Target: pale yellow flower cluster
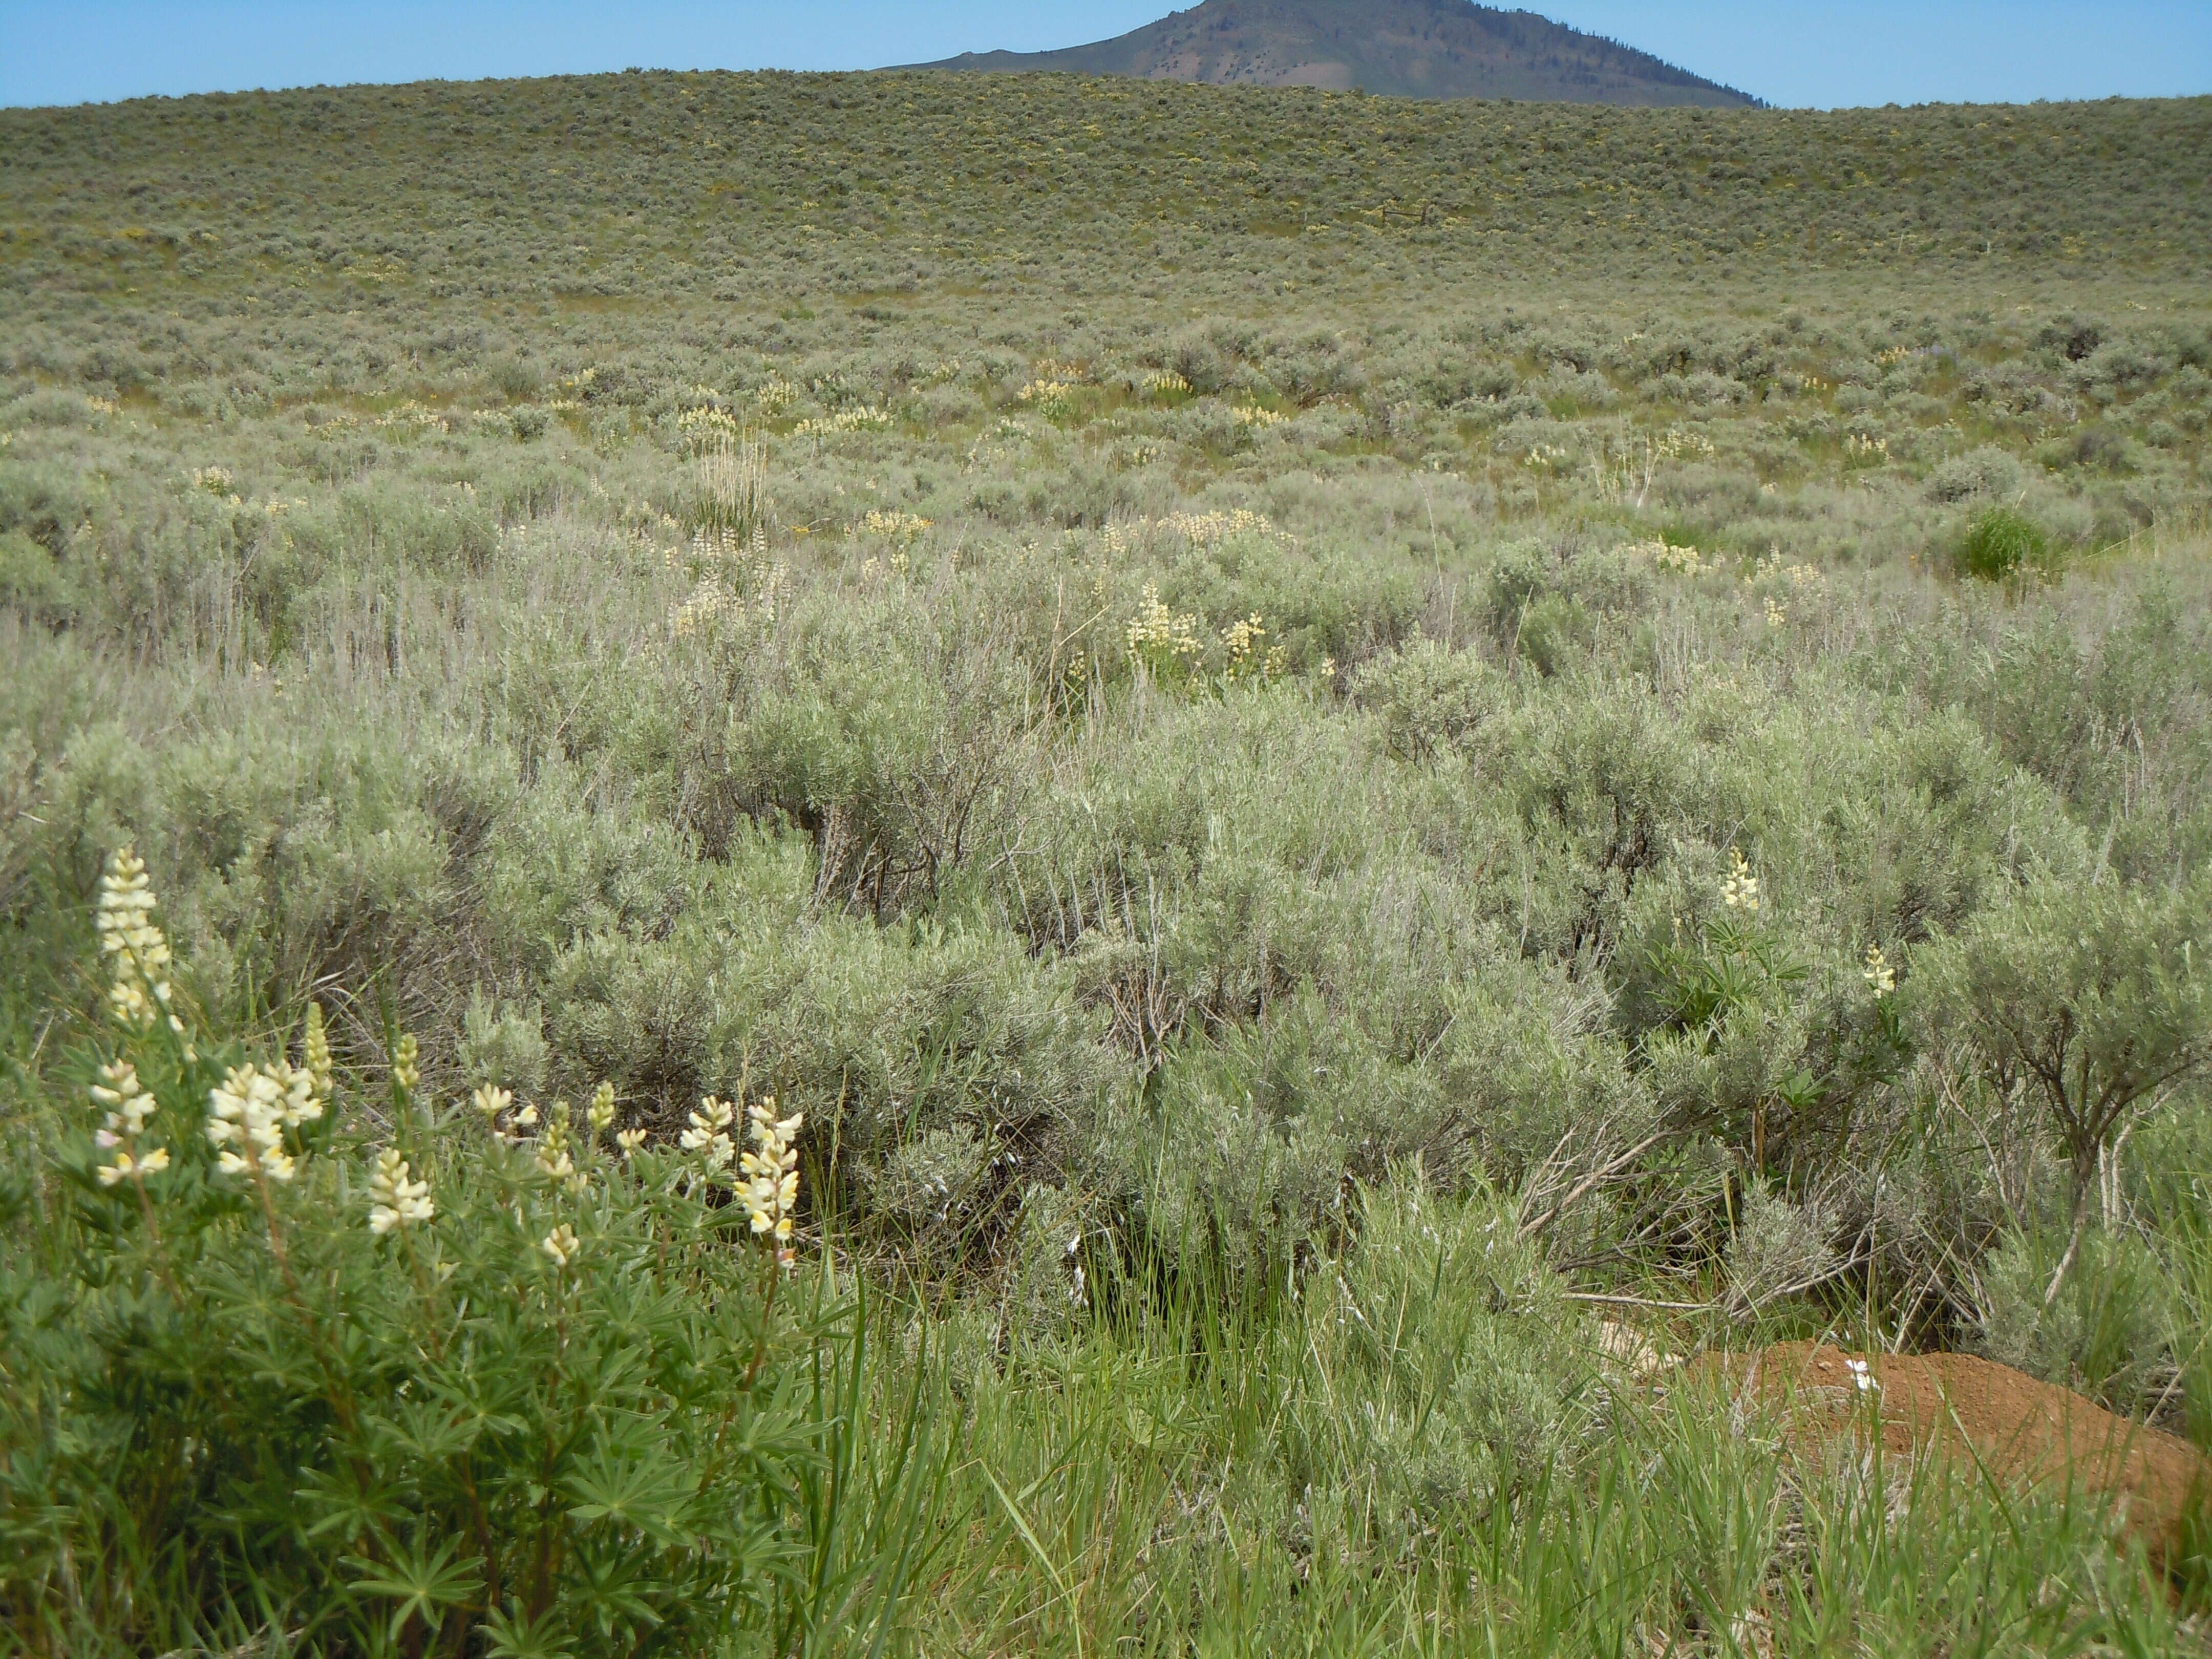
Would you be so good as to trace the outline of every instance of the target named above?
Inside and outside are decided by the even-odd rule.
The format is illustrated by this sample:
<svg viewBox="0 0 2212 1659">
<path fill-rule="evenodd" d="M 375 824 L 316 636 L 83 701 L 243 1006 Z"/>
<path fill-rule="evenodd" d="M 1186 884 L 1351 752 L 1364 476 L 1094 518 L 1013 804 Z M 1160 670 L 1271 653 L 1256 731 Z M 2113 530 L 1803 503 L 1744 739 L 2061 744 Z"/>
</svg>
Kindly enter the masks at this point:
<svg viewBox="0 0 2212 1659">
<path fill-rule="evenodd" d="M 1694 429 L 1677 426 L 1669 428 L 1656 442 L 1656 450 L 1659 456 L 1672 459 L 1711 459 L 1717 456 L 1717 448 L 1709 436 Z"/>
<path fill-rule="evenodd" d="M 241 498 L 235 488 L 234 476 L 228 470 L 217 465 L 193 469 L 188 476 L 191 488 L 209 495 L 234 507 L 241 503 Z"/>
<path fill-rule="evenodd" d="M 410 1178 L 410 1163 L 394 1148 L 387 1147 L 380 1154 L 371 1174 L 369 1185 L 372 1205 L 369 1218 L 370 1231 L 378 1236 L 433 1220 L 435 1212 L 427 1181 Z"/>
<path fill-rule="evenodd" d="M 902 547 L 911 545 L 932 527 L 933 520 L 903 511 L 872 509 L 852 526 L 854 535 L 884 539 Z"/>
<path fill-rule="evenodd" d="M 566 1099 L 555 1101 L 543 1130 L 535 1145 L 536 1163 L 539 1172 L 553 1181 L 568 1184 L 572 1190 L 580 1191 L 586 1183 L 574 1164 L 572 1152 L 571 1109 Z"/>
<path fill-rule="evenodd" d="M 1788 610 L 1771 595 L 1763 600 L 1765 620 L 1769 626 L 1778 627 L 1785 624 L 1788 619 Z"/>
<path fill-rule="evenodd" d="M 799 389 L 790 382 L 773 375 L 754 395 L 755 406 L 763 419 L 773 420 L 779 417 L 789 410 L 799 395 Z"/>
<path fill-rule="evenodd" d="M 883 430 L 890 426 L 891 417 L 884 410 L 873 405 L 855 405 L 826 416 L 801 420 L 793 428 L 793 436 L 824 437 L 864 431 Z"/>
<path fill-rule="evenodd" d="M 1232 410 L 1232 416 L 1238 424 L 1263 428 L 1284 423 L 1289 417 L 1277 411 L 1256 405 L 1238 405 Z"/>
<path fill-rule="evenodd" d="M 111 854 L 101 879 L 95 927 L 103 955 L 112 958 L 108 999 L 111 1013 L 125 1028 L 143 1033 L 165 1016 L 173 1030 L 183 1033 L 183 1023 L 170 1008 L 173 993 L 165 972 L 172 958 L 165 934 L 151 920 L 155 903 L 144 866 L 129 844 Z"/>
<path fill-rule="evenodd" d="M 1217 510 L 1199 514 L 1173 513 L 1158 522 L 1160 526 L 1197 546 L 1210 547 L 1232 537 L 1273 534 L 1274 527 L 1268 516 L 1240 507 L 1224 512 Z"/>
<path fill-rule="evenodd" d="M 1225 656 L 1225 678 L 1231 682 L 1268 678 L 1281 671 L 1285 659 L 1283 647 L 1267 648 L 1264 643 L 1267 632 L 1261 616 L 1256 612 L 1222 630 L 1221 637 Z"/>
<path fill-rule="evenodd" d="M 1731 848 L 1731 869 L 1722 883 L 1722 896 L 1724 905 L 1730 908 L 1740 908 L 1748 912 L 1755 912 L 1759 908 L 1759 881 L 1738 849 Z"/>
<path fill-rule="evenodd" d="M 286 1145 L 285 1132 L 323 1116 L 324 1104 L 315 1095 L 313 1077 L 280 1059 L 265 1066 L 249 1061 L 229 1071 L 223 1084 L 210 1091 L 211 1114 L 204 1125 L 208 1139 L 218 1148 L 218 1166 L 222 1173 L 286 1183 L 294 1178 L 296 1161 Z"/>
<path fill-rule="evenodd" d="M 1155 584 L 1145 584 L 1139 609 L 1127 626 L 1127 642 L 1130 654 L 1161 659 L 1194 657 L 1200 648 L 1195 633 L 1199 619 L 1194 613 L 1174 614 L 1160 598 Z"/>
<path fill-rule="evenodd" d="M 319 1002 L 310 1002 L 307 1012 L 302 1047 L 302 1066 L 310 1077 L 312 1091 L 317 1098 L 326 1103 L 332 1095 L 333 1067 L 324 1015 Z"/>
<path fill-rule="evenodd" d="M 1156 395 L 1188 394 L 1192 389 L 1190 383 L 1178 373 L 1166 369 L 1156 369 L 1145 372 L 1140 382 L 1147 392 Z"/>
<path fill-rule="evenodd" d="M 118 1060 L 101 1066 L 100 1081 L 89 1090 L 94 1103 L 109 1108 L 94 1140 L 103 1149 L 115 1152 L 114 1160 L 96 1169 L 97 1177 L 103 1187 L 113 1187 L 126 1179 L 137 1181 L 169 1168 L 170 1154 L 165 1146 L 140 1147 L 147 1121 L 157 1109 L 154 1097 L 143 1087 L 131 1061 Z"/>
<path fill-rule="evenodd" d="M 1785 562 L 1778 550 L 1771 550 L 1759 560 L 1754 568 L 1754 580 L 1785 580 L 1795 588 L 1812 591 L 1816 594 L 1826 590 L 1828 580 L 1821 570 L 1810 563 Z"/>
<path fill-rule="evenodd" d="M 696 530 L 687 544 L 664 546 L 661 557 L 667 570 L 693 579 L 711 578 L 716 581 L 742 587 L 769 569 L 766 528 L 757 522 L 748 534 L 741 534 L 733 526 Z"/>
<path fill-rule="evenodd" d="M 750 623 L 769 626 L 775 621 L 779 591 L 782 581 L 782 566 L 773 567 L 750 598 L 716 575 L 702 575 L 684 602 L 672 613 L 671 628 L 676 637 L 709 636 Z"/>
<path fill-rule="evenodd" d="M 416 434 L 434 428 L 441 430 L 450 430 L 450 425 L 446 417 L 416 400 L 408 398 L 375 419 L 372 424 L 376 428 Z"/>
<path fill-rule="evenodd" d="M 570 1224 L 562 1223 L 540 1242 L 540 1249 L 553 1262 L 556 1269 L 564 1270 L 573 1264 L 580 1253 L 580 1242 Z"/>
<path fill-rule="evenodd" d="M 1692 577 L 1717 574 L 1722 568 L 1718 560 L 1707 560 L 1696 547 L 1676 547 L 1657 540 L 1627 544 L 1620 550 L 1628 556 L 1650 558 L 1656 569 L 1672 574 Z"/>
<path fill-rule="evenodd" d="M 750 1229 L 756 1236 L 772 1234 L 779 1248 L 788 1244 L 799 1185 L 794 1139 L 804 1121 L 803 1113 L 780 1119 L 775 1115 L 775 1099 L 770 1096 L 756 1103 L 747 1110 L 756 1148 L 743 1154 L 740 1168 L 746 1179 L 740 1194 L 750 1213 Z"/>
<path fill-rule="evenodd" d="M 740 423 L 735 416 L 724 409 L 710 404 L 684 409 L 676 418 L 678 434 L 687 449 L 696 449 L 716 439 L 734 440 L 743 436 Z"/>
<path fill-rule="evenodd" d="M 1017 395 L 1018 401 L 1032 405 L 1048 416 L 1064 415 L 1069 410 L 1075 386 L 1063 380 L 1035 380 L 1023 386 Z"/>
<path fill-rule="evenodd" d="M 1878 944 L 1870 944 L 1866 951 L 1862 975 L 1877 1001 L 1894 992 L 1896 981 L 1895 969 L 1888 961 Z"/>
<path fill-rule="evenodd" d="M 709 1176 L 727 1170 L 737 1157 L 736 1146 L 729 1132 L 735 1120 L 735 1108 L 729 1103 L 712 1095 L 702 1097 L 700 1107 L 689 1115 L 689 1127 L 679 1134 L 679 1144 L 686 1150 L 700 1154 Z"/>
</svg>

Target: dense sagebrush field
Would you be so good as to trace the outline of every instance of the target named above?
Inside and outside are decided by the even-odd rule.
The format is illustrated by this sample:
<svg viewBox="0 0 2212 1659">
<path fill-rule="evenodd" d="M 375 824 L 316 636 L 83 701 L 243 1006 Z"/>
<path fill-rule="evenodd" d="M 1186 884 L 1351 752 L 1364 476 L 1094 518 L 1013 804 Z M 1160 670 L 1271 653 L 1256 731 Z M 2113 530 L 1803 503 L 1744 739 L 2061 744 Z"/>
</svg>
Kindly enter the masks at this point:
<svg viewBox="0 0 2212 1659">
<path fill-rule="evenodd" d="M 0 115 L 0 1654 L 2144 1654 L 2203 1649 L 2199 1563 L 2157 1564 L 2083 1495 L 1784 1455 L 1775 1425 L 1620 1361 L 1826 1334 L 1852 1347 L 1986 1353 L 2204 1443 L 2212 1437 L 2212 100 L 1804 113 L 1596 109 L 1023 77 L 626 75 L 599 79 L 308 91 Z"/>
</svg>

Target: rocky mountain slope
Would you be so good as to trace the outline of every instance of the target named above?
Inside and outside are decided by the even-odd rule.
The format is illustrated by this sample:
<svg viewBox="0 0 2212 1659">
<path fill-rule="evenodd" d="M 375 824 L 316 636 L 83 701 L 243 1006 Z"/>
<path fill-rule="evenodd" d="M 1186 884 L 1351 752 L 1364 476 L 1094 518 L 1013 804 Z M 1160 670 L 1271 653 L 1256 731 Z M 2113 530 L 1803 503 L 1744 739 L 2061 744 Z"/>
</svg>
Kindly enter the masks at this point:
<svg viewBox="0 0 2212 1659">
<path fill-rule="evenodd" d="M 1208 82 L 1307 86 L 1429 98 L 1510 98 L 1524 100 L 1742 107 L 1758 100 L 1626 46 L 1551 21 L 1536 14 L 1477 6 L 1466 0 L 1206 0 L 1115 39 L 1063 50 L 1028 53 L 973 52 L 920 67 L 981 71 L 1060 71 Z"/>
</svg>

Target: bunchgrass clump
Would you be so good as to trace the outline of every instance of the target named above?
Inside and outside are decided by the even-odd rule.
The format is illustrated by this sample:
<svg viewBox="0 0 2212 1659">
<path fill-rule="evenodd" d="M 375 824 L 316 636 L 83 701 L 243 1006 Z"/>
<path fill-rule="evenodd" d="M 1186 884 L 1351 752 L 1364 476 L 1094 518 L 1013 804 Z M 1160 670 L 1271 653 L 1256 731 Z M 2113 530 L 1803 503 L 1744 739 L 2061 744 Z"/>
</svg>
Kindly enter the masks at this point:
<svg viewBox="0 0 2212 1659">
<path fill-rule="evenodd" d="M 1958 568 L 1965 574 L 1985 581 L 2002 581 L 2044 565 L 2051 552 L 2050 542 L 2040 527 L 2030 518 L 2011 507 L 1990 507 L 1978 514 L 1959 540 L 1955 555 Z"/>
</svg>

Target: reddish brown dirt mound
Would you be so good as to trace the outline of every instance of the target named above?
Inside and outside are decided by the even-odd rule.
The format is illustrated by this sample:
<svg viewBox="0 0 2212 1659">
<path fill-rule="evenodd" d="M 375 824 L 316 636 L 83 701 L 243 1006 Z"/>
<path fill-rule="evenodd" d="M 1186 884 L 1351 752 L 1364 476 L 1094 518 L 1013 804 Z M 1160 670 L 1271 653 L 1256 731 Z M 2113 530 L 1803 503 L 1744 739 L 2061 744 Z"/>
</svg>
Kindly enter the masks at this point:
<svg viewBox="0 0 2212 1659">
<path fill-rule="evenodd" d="M 2181 1562 L 2185 1518 L 2208 1496 L 2212 1468 L 2190 1443 L 2165 1431 L 2117 1417 L 2083 1397 L 1993 1362 L 1963 1354 L 1853 1356 L 1827 1345 L 1790 1342 L 1743 1354 L 1710 1354 L 1693 1363 L 1692 1373 L 1719 1377 L 1826 1438 L 1865 1433 L 1877 1419 L 1885 1452 L 1900 1456 L 1963 1455 L 2001 1478 L 2073 1483 L 2075 1490 L 2109 1498 L 2156 1561 L 2172 1569 Z"/>
</svg>

